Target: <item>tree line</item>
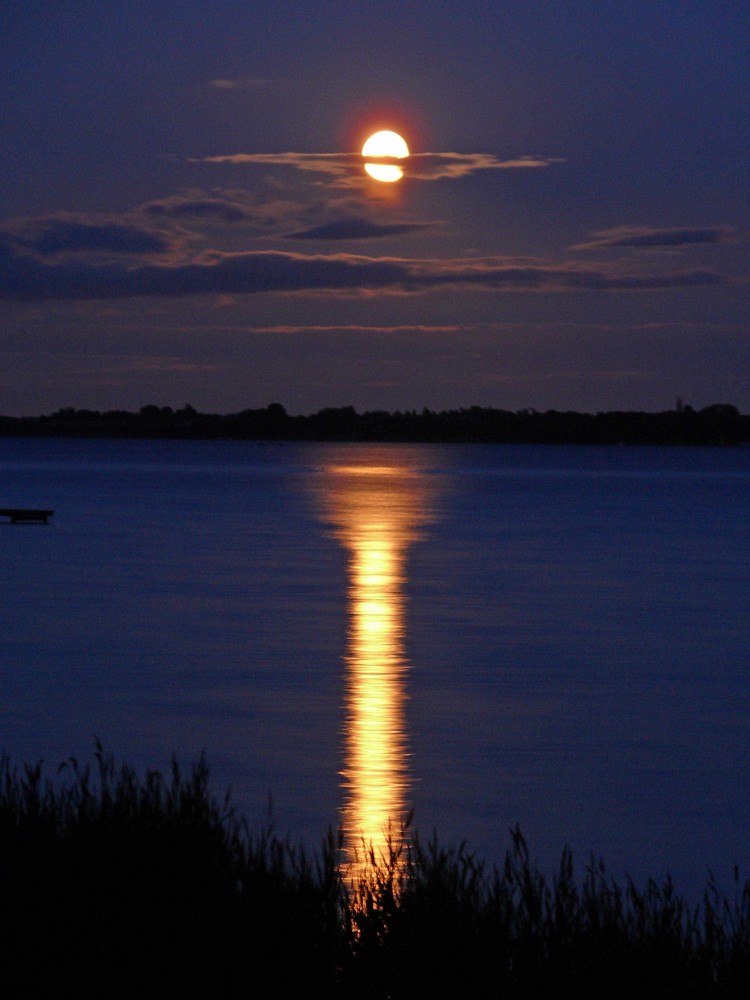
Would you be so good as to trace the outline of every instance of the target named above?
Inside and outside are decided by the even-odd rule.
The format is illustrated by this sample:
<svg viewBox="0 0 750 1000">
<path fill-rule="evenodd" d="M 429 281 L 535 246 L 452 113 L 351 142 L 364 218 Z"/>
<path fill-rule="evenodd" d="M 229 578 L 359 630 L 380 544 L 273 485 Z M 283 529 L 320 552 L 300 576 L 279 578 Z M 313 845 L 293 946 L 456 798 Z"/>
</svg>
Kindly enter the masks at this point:
<svg viewBox="0 0 750 1000">
<path fill-rule="evenodd" d="M 147 404 L 136 411 L 63 408 L 48 415 L 28 417 L 0 416 L 0 435 L 7 436 L 259 440 L 282 441 L 401 442 L 529 444 L 738 445 L 750 443 L 750 415 L 742 415 L 733 404 L 715 404 L 696 410 L 688 405 L 661 412 L 611 411 L 594 413 L 529 409 L 510 411 L 480 406 L 438 411 L 428 409 L 390 412 L 381 410 L 357 412 L 354 407 L 324 408 L 311 415 L 290 415 L 282 404 L 272 403 L 267 406 L 228 414 L 202 413 L 189 404 L 177 409 Z"/>
</svg>

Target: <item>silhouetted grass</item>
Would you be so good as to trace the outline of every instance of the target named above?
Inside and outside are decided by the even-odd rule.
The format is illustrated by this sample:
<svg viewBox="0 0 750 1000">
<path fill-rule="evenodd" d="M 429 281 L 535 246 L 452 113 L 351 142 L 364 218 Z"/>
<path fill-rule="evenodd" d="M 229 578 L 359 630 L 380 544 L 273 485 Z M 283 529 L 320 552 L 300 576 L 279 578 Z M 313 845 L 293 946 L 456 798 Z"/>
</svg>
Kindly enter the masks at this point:
<svg viewBox="0 0 750 1000">
<path fill-rule="evenodd" d="M 561 1000 L 588 994 L 610 998 L 746 998 L 750 996 L 750 887 L 736 879 L 736 896 L 729 900 L 710 882 L 700 905 L 691 910 L 670 882 L 617 885 L 594 859 L 577 878 L 568 850 L 551 878 L 535 868 L 521 832 L 513 830 L 503 866 L 488 869 L 464 847 L 445 848 L 434 839 L 424 843 L 415 832 L 393 838 L 389 858 L 371 858 L 371 876 L 353 888 L 339 866 L 341 843 L 330 832 L 314 855 L 275 836 L 270 825 L 254 835 L 229 801 L 211 796 L 205 759 L 183 773 L 175 761 L 168 777 L 152 771 L 140 779 L 129 765 L 116 765 L 97 743 L 94 764 L 81 767 L 72 759 L 50 781 L 40 765 L 15 768 L 6 756 L 0 760 L 0 965 L 7 984 L 20 976 L 24 987 L 13 995 L 97 997 L 230 997 L 413 998 L 487 997 Z"/>
</svg>

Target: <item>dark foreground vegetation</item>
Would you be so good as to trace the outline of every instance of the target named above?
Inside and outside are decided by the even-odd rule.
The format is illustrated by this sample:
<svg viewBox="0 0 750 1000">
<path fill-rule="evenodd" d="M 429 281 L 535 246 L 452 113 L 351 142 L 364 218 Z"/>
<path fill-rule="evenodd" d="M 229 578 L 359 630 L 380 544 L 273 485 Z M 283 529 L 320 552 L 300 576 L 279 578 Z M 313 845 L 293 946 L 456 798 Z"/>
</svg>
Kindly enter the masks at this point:
<svg viewBox="0 0 750 1000">
<path fill-rule="evenodd" d="M 710 883 L 700 906 L 691 910 L 667 881 L 641 888 L 613 883 L 600 862 L 591 862 L 577 879 L 568 851 L 551 879 L 534 867 L 520 831 L 513 831 L 503 866 L 489 871 L 462 847 L 449 850 L 411 834 L 409 847 L 382 863 L 369 881 L 353 891 L 338 868 L 339 846 L 330 834 L 314 856 L 275 837 L 269 829 L 254 836 L 229 803 L 212 797 L 204 760 L 184 774 L 175 762 L 170 777 L 152 771 L 140 779 L 131 767 L 117 765 L 97 744 L 93 768 L 69 761 L 51 781 L 40 765 L 15 768 L 6 757 L 0 764 L 0 952 L 4 983 L 19 983 L 15 996 L 230 998 L 238 997 L 373 998 L 580 998 L 747 998 L 750 994 L 750 888 L 737 885 L 737 898 L 727 899 Z"/>
<path fill-rule="evenodd" d="M 146 406 L 135 412 L 116 410 L 105 412 L 67 408 L 43 417 L 0 417 L 0 436 L 23 436 L 256 440 L 419 442 L 674 445 L 734 445 L 750 443 L 750 418 L 729 404 L 716 404 L 697 410 L 679 403 L 675 410 L 653 413 L 628 411 L 595 413 L 523 410 L 515 412 L 475 406 L 452 411 L 358 412 L 352 407 L 328 408 L 307 416 L 290 416 L 282 405 L 274 403 L 266 407 L 226 415 L 200 413 L 190 405 L 174 411 L 171 407 Z"/>
</svg>

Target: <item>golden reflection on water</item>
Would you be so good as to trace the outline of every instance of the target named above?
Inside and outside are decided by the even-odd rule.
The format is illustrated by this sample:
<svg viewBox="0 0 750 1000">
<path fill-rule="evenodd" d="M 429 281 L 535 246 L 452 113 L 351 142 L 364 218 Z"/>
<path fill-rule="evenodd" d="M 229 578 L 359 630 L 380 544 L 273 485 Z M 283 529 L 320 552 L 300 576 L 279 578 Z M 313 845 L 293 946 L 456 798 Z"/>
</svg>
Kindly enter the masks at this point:
<svg viewBox="0 0 750 1000">
<path fill-rule="evenodd" d="M 405 675 L 409 664 L 405 652 L 405 566 L 407 549 L 419 536 L 418 529 L 433 517 L 435 481 L 416 464 L 413 450 L 405 456 L 394 449 L 394 462 L 384 462 L 382 450 L 368 460 L 368 451 L 356 452 L 350 465 L 327 465 L 322 478 L 321 497 L 326 519 L 334 525 L 336 536 L 349 551 L 348 586 L 349 632 L 348 636 L 344 767 L 342 773 L 345 798 L 342 813 L 344 846 L 353 882 L 366 875 L 370 854 L 378 861 L 389 858 L 389 845 L 399 847 L 402 824 L 409 807 L 410 779 L 404 705 L 406 696 Z"/>
</svg>

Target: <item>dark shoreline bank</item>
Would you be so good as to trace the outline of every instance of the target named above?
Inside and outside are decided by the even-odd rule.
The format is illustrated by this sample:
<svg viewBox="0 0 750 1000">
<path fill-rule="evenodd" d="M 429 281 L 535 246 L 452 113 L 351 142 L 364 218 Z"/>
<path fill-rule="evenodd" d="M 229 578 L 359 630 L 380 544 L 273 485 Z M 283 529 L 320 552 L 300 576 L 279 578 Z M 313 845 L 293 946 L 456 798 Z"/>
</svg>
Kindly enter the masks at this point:
<svg viewBox="0 0 750 1000">
<path fill-rule="evenodd" d="M 490 870 L 462 845 L 451 849 L 406 830 L 407 846 L 395 846 L 369 879 L 353 889 L 339 867 L 340 843 L 330 832 L 314 855 L 275 836 L 270 828 L 254 835 L 227 798 L 216 800 L 210 792 L 205 759 L 183 772 L 175 761 L 169 777 L 150 770 L 142 779 L 128 765 L 117 765 L 97 742 L 94 765 L 67 761 L 50 780 L 40 764 L 15 768 L 5 755 L 0 760 L 0 949 L 6 981 L 20 983 L 24 994 L 162 998 L 305 997 L 335 1000 L 416 1000 L 439 997 L 502 997 L 508 1000 L 563 1000 L 588 994 L 620 1000 L 739 1000 L 750 995 L 750 883 L 736 878 L 734 898 L 726 898 L 710 880 L 699 906 L 690 909 L 669 879 L 619 886 L 593 856 L 579 876 L 566 849 L 552 878 L 539 871 L 519 830 L 512 830 L 503 865 Z"/>
<path fill-rule="evenodd" d="M 120 410 L 102 411 L 66 408 L 45 416 L 23 417 L 0 416 L 0 437 L 60 437 L 340 442 L 548 444 L 696 446 L 737 446 L 750 444 L 750 415 L 742 415 L 732 404 L 715 404 L 699 410 L 679 404 L 677 409 L 662 412 L 612 411 L 593 414 L 570 411 L 508 411 L 477 406 L 451 411 L 369 411 L 359 414 L 353 407 L 327 408 L 306 416 L 288 414 L 281 404 L 273 403 L 266 407 L 229 414 L 201 413 L 189 405 L 179 409 L 149 405 L 136 412 Z"/>
</svg>

